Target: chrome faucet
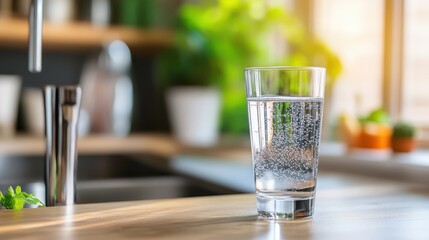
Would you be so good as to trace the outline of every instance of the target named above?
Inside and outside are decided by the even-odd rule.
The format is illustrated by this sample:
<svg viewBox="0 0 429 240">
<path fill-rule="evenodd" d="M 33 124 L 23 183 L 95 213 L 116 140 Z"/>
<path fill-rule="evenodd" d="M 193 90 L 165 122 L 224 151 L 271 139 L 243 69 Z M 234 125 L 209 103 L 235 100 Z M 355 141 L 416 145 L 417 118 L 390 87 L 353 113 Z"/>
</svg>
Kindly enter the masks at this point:
<svg viewBox="0 0 429 240">
<path fill-rule="evenodd" d="M 29 71 L 34 73 L 41 72 L 42 68 L 42 36 L 43 14 L 43 0 L 31 0 L 30 6 L 29 19 L 29 52 L 28 57 L 29 55 L 28 67 Z"/>
<path fill-rule="evenodd" d="M 76 198 L 77 145 L 77 126 L 81 102 L 81 88 L 76 86 L 54 87 L 56 86 L 45 86 L 44 91 L 45 125 L 46 159 L 46 174 L 45 178 L 46 194 L 46 206 L 67 205 L 74 205 Z"/>
<path fill-rule="evenodd" d="M 74 205 L 76 198 L 77 144 L 77 126 L 81 102 L 81 88 L 77 86 L 65 86 L 61 87 L 51 86 L 46 86 L 43 91 L 44 98 L 45 120 L 46 163 L 45 185 L 46 189 L 46 206 L 67 205 Z M 41 72 L 42 68 L 42 36 L 43 14 L 43 0 L 31 0 L 29 18 L 29 58 L 28 67 L 29 71 L 34 73 Z"/>
</svg>

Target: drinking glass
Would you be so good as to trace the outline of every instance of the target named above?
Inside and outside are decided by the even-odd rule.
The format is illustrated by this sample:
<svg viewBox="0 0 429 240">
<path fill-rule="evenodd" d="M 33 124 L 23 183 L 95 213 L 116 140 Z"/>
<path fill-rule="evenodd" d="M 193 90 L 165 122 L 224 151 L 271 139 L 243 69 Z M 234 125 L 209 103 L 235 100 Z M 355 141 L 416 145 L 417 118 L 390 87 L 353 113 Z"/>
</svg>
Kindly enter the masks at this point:
<svg viewBox="0 0 429 240">
<path fill-rule="evenodd" d="M 249 123 L 258 213 L 261 217 L 271 219 L 283 219 L 288 220 L 311 217 L 314 211 L 314 203 L 322 120 L 325 73 L 325 69 L 318 67 L 289 67 L 253 67 L 245 69 Z"/>
</svg>

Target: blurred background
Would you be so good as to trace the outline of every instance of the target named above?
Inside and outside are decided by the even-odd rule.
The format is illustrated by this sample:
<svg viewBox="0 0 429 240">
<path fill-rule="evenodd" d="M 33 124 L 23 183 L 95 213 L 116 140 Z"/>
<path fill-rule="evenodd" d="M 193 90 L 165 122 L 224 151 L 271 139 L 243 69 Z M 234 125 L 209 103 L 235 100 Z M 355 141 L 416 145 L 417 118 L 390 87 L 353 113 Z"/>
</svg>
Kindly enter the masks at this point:
<svg viewBox="0 0 429 240">
<path fill-rule="evenodd" d="M 215 122 L 222 133 L 247 134 L 248 128 L 244 92 L 243 68 L 247 66 L 276 65 L 311 65 L 328 67 L 327 99 L 324 135 L 325 139 L 337 139 L 339 135 L 336 125 L 340 124 L 340 116 L 356 118 L 368 115 L 372 110 L 381 109 L 387 113 L 391 122 L 406 121 L 419 129 L 419 136 L 423 141 L 427 136 L 429 99 L 425 93 L 429 83 L 425 78 L 427 74 L 425 66 L 429 61 L 425 45 L 429 32 L 427 20 L 424 16 L 429 4 L 415 0 L 393 1 L 361 1 L 357 2 L 329 0 L 313 1 L 276 0 L 270 1 L 224 1 L 98 0 L 85 1 L 73 0 L 45 1 L 44 43 L 44 71 L 40 74 L 31 74 L 26 71 L 26 18 L 29 0 L 2 0 L 0 14 L 0 75 L 14 75 L 20 79 L 20 86 L 15 128 L 20 133 L 37 132 L 35 124 L 28 120 L 40 115 L 31 105 L 37 103 L 28 99 L 34 97 L 34 89 L 49 84 L 80 84 L 84 86 L 84 113 L 81 122 L 81 133 L 98 132 L 112 132 L 118 135 L 125 135 L 129 132 L 167 132 L 179 124 L 172 123 L 173 113 L 167 113 L 168 107 L 166 94 L 177 86 L 214 87 L 220 92 L 219 123 Z M 122 104 L 123 111 L 113 109 L 114 104 Z M 113 130 L 113 123 L 123 126 Z M 13 108 L 9 114 L 14 115 Z M 11 119 L 15 116 L 4 116 Z"/>
<path fill-rule="evenodd" d="M 356 159 L 382 159 L 388 161 L 392 158 L 391 152 L 410 152 L 420 147 L 420 152 L 406 157 L 420 162 L 428 157 L 425 147 L 429 146 L 429 67 L 429 29 L 429 2 L 417 0 L 269 0 L 207 0 L 45 0 L 44 12 L 43 71 L 39 74 L 30 74 L 27 70 L 27 18 L 29 0 L 0 0 L 0 134 L 6 150 L 16 145 L 28 147 L 29 143 L 16 140 L 23 137 L 43 135 L 43 112 L 40 88 L 47 84 L 63 85 L 80 84 L 83 89 L 83 100 L 79 126 L 80 137 L 98 135 L 124 137 L 126 148 L 131 146 L 133 154 L 145 144 L 134 146 L 130 136 L 141 134 L 172 134 L 181 145 L 196 148 L 215 148 L 221 146 L 244 146 L 249 155 L 247 111 L 244 84 L 244 68 L 251 66 L 286 65 L 307 65 L 327 67 L 327 77 L 323 137 L 325 143 L 336 143 L 322 149 L 321 158 L 327 157 L 325 164 L 332 166 L 348 151 L 358 150 Z M 89 140 L 86 153 L 96 154 Z M 180 163 L 196 163 L 188 159 L 178 158 Z M 127 165 L 126 177 L 133 165 Z M 377 149 L 368 154 L 367 149 Z M 344 168 L 355 168 L 353 164 Z M 113 169 L 118 166 L 108 165 Z"/>
</svg>

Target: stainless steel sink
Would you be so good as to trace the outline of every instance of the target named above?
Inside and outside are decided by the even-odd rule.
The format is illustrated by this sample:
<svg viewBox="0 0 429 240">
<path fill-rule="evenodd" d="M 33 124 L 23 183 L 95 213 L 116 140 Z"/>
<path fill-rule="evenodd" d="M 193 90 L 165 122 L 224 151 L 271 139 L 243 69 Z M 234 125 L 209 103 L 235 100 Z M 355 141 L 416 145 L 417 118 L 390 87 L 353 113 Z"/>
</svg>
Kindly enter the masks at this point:
<svg viewBox="0 0 429 240">
<path fill-rule="evenodd" d="M 181 176 L 177 176 L 171 173 L 166 169 L 162 170 L 146 165 L 144 159 L 137 161 L 127 157 L 121 156 L 80 156 L 78 164 L 77 203 L 88 203 L 120 201 L 168 198 L 210 195 L 214 195 L 218 193 L 201 185 L 197 181 Z M 44 194 L 45 190 L 44 181 L 44 158 L 40 157 L 11 157 L 9 158 L 0 158 L 0 190 L 5 192 L 8 186 L 21 185 L 24 191 L 33 193 L 38 197 L 44 201 Z M 152 158 L 147 161 L 168 161 L 164 159 L 155 159 Z"/>
<path fill-rule="evenodd" d="M 191 181 L 183 177 L 173 176 L 162 176 L 160 177 L 139 178 L 104 180 L 81 182 L 78 185 L 77 202 L 80 203 L 106 202 L 134 200 L 151 199 L 158 199 L 184 197 L 210 195 L 216 194 L 195 184 Z"/>
<path fill-rule="evenodd" d="M 77 175 L 78 181 L 84 180 L 101 179 L 120 178 L 154 176 L 166 175 L 167 173 L 145 165 L 141 162 L 136 161 L 124 156 L 80 156 L 78 164 L 78 171 Z M 44 181 L 44 157 L 2 157 L 0 160 L 0 184 L 12 182 Z"/>
</svg>

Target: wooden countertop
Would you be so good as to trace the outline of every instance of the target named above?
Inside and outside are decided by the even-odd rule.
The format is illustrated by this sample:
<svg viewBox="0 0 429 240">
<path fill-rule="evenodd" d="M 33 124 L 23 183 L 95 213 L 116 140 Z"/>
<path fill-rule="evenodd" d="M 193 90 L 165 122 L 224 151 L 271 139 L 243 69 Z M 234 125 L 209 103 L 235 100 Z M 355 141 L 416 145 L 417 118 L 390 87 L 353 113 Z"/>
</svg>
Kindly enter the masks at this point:
<svg viewBox="0 0 429 240">
<path fill-rule="evenodd" d="M 372 182 L 365 184 L 349 185 L 338 188 L 323 188 L 318 192 L 315 215 L 313 219 L 288 222 L 274 222 L 258 219 L 255 208 L 255 198 L 253 194 L 160 200 L 81 205 L 68 208 L 64 207 L 25 209 L 21 212 L 9 211 L 0 211 L 0 239 L 171 239 L 332 239 L 429 239 L 429 192 L 427 188 L 397 183 L 387 183 L 380 179 L 380 182 Z"/>
</svg>

